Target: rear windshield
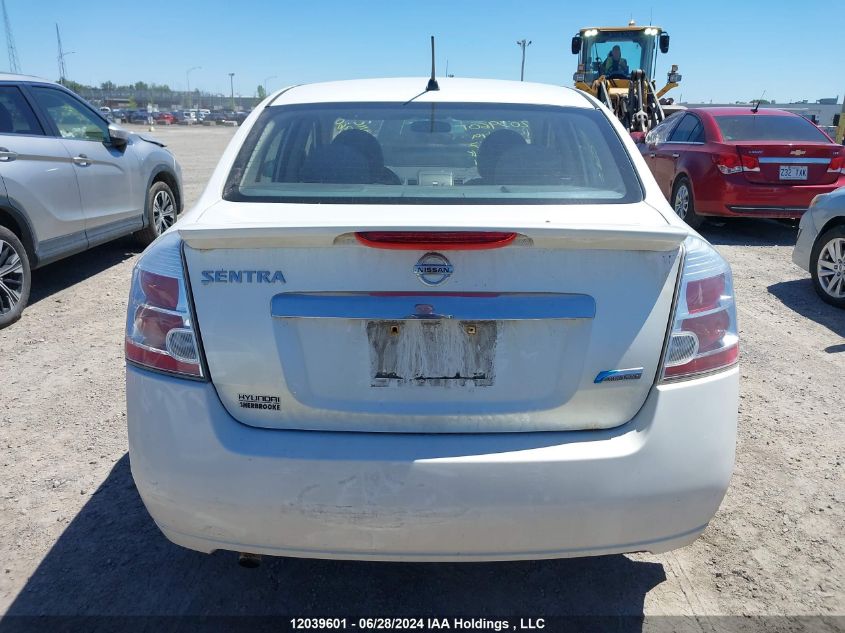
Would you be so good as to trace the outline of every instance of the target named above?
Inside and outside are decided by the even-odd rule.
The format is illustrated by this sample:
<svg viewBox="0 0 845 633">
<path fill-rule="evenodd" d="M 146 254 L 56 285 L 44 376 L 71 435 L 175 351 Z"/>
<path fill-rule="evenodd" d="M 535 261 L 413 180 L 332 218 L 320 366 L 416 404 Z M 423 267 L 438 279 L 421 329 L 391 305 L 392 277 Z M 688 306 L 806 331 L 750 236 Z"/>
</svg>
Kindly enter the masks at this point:
<svg viewBox="0 0 845 633">
<path fill-rule="evenodd" d="M 642 189 L 625 148 L 604 115 L 595 109 L 516 105 L 414 102 L 410 103 L 340 103 L 269 107 L 261 114 L 240 151 L 228 179 L 224 199 L 248 202 L 353 202 L 414 204 L 437 203 L 627 203 L 642 200 Z"/>
<path fill-rule="evenodd" d="M 800 116 L 754 115 L 737 115 L 733 116 L 718 116 L 714 117 L 725 141 L 784 141 L 831 142 L 814 124 Z"/>
</svg>

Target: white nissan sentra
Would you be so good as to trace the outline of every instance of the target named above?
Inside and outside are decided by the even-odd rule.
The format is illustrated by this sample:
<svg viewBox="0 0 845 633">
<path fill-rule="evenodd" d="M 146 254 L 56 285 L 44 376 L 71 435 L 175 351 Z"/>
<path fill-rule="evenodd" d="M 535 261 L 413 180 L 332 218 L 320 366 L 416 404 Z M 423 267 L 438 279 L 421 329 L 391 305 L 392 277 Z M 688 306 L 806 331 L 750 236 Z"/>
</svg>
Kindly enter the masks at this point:
<svg viewBox="0 0 845 633">
<path fill-rule="evenodd" d="M 597 101 L 576 90 L 541 84 L 445 78 L 436 90 L 426 90 L 426 79 L 384 79 L 306 85 L 284 89 L 267 98 L 238 130 L 195 207 L 142 254 L 133 274 L 126 333 L 128 426 L 132 472 L 142 500 L 169 540 L 198 551 L 229 550 L 246 554 L 377 560 L 496 560 L 566 557 L 641 551 L 662 552 L 690 543 L 705 529 L 725 494 L 733 468 L 738 404 L 738 337 L 731 271 L 720 255 L 673 213 L 628 134 Z"/>
</svg>

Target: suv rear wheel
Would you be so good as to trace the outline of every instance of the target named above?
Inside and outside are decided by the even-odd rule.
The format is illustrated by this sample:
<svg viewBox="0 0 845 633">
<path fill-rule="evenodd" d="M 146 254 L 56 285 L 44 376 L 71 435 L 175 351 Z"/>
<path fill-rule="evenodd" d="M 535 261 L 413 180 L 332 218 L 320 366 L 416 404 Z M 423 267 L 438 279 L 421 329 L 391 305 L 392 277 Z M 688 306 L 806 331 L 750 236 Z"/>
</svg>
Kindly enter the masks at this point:
<svg viewBox="0 0 845 633">
<path fill-rule="evenodd" d="M 135 234 L 138 240 L 144 245 L 148 245 L 175 223 L 178 215 L 176 199 L 173 192 L 167 183 L 158 180 L 150 187 L 147 199 L 147 210 L 148 226 Z"/>
<path fill-rule="evenodd" d="M 29 299 L 31 283 L 31 272 L 28 257 L 22 244 L 15 234 L 5 227 L 0 226 L 0 329 L 16 321 L 20 316 Z"/>
<path fill-rule="evenodd" d="M 826 302 L 837 307 L 845 308 L 845 226 L 835 226 L 822 234 L 817 238 L 811 253 L 810 270 L 815 289 L 821 298 Z"/>
</svg>

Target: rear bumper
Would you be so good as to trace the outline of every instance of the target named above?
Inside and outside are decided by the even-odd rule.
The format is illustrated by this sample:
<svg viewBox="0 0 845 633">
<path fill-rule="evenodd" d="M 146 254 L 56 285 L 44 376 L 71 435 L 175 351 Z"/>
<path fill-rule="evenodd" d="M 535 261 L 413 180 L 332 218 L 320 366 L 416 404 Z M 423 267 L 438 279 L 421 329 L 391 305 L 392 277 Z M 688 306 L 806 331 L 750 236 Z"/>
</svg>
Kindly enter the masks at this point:
<svg viewBox="0 0 845 633">
<path fill-rule="evenodd" d="M 388 434 L 266 430 L 239 424 L 225 411 L 211 385 L 153 374 L 130 366 L 127 370 L 127 403 L 132 474 L 146 507 L 166 536 L 179 545 L 206 552 L 220 549 L 286 556 L 383 560 L 497 560 L 566 557 L 637 551 L 661 552 L 694 541 L 715 513 L 727 488 L 733 467 L 738 403 L 738 369 L 695 380 L 654 388 L 641 411 L 627 425 L 602 431 L 490 434 Z"/>
<path fill-rule="evenodd" d="M 822 185 L 774 185 L 756 184 L 747 182 L 742 175 L 710 177 L 701 187 L 696 187 L 694 192 L 697 212 L 702 215 L 715 216 L 799 219 L 806 211 L 815 195 L 829 193 L 840 187 L 845 185 L 845 175 L 832 184 Z"/>
</svg>

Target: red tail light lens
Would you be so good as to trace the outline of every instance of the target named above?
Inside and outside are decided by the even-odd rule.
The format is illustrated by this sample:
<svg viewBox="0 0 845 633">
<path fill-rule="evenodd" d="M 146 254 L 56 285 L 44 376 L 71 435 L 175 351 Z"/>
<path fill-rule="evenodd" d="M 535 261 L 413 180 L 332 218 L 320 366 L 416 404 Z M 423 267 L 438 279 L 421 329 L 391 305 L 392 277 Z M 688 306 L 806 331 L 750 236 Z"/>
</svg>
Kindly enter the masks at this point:
<svg viewBox="0 0 845 633">
<path fill-rule="evenodd" d="M 759 160 L 754 156 L 736 153 L 726 152 L 727 153 L 714 154 L 712 157 L 714 162 L 721 173 L 726 174 L 730 174 L 744 172 L 760 172 Z"/>
<path fill-rule="evenodd" d="M 159 240 L 143 255 L 134 270 L 126 323 L 125 352 L 127 361 L 148 368 L 184 377 L 203 378 L 198 342 L 190 311 L 181 260 L 181 243 L 178 234 L 173 233 Z"/>
<path fill-rule="evenodd" d="M 828 173 L 836 173 L 845 174 L 845 156 L 841 155 L 833 157 L 828 168 Z"/>
<path fill-rule="evenodd" d="M 172 277 L 168 277 L 144 270 L 139 270 L 139 280 L 142 290 L 151 304 L 163 308 L 174 310 L 177 308 L 179 296 L 179 280 Z"/>
<path fill-rule="evenodd" d="M 663 373 L 664 380 L 679 379 L 729 367 L 736 363 L 739 355 L 737 323 L 731 272 L 727 264 L 709 244 L 696 237 L 690 237 L 685 241 L 686 249 L 681 289 L 673 318 L 673 326 L 665 355 Z"/>
<path fill-rule="evenodd" d="M 693 313 L 711 310 L 718 306 L 719 301 L 725 290 L 725 278 L 723 274 L 718 276 L 695 280 L 691 281 L 686 284 L 686 298 L 689 313 Z"/>
<path fill-rule="evenodd" d="M 741 158 L 742 171 L 747 172 L 760 172 L 760 166 L 758 158 L 754 156 L 746 155 L 742 155 Z"/>
<path fill-rule="evenodd" d="M 511 244 L 515 239 L 517 234 L 513 232 L 478 232 L 458 231 L 454 232 L 386 231 L 370 231 L 368 232 L 357 232 L 355 236 L 358 242 L 368 247 L 386 249 L 411 250 L 476 250 L 500 248 Z"/>
</svg>

